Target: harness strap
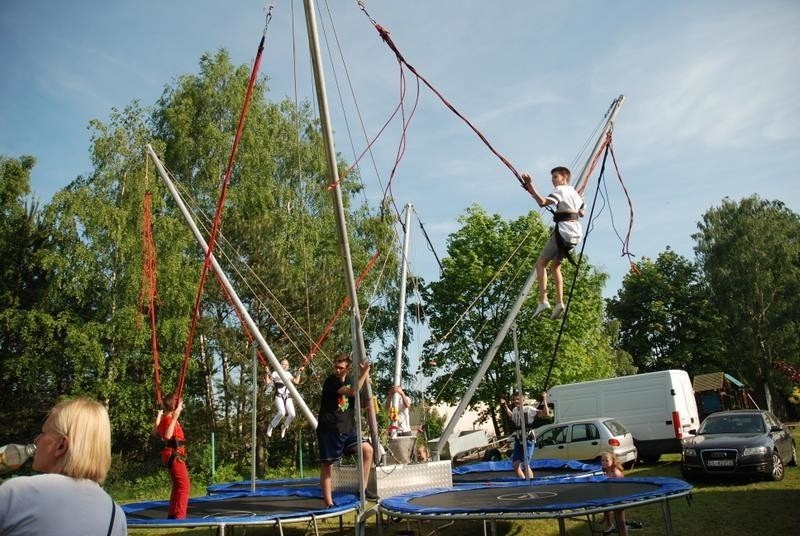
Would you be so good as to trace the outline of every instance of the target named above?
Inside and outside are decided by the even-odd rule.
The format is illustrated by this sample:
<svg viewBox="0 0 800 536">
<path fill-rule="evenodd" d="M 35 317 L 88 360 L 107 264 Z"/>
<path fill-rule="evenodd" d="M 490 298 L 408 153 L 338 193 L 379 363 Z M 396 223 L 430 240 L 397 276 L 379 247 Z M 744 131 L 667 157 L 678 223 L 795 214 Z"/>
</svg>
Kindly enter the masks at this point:
<svg viewBox="0 0 800 536">
<path fill-rule="evenodd" d="M 579 220 L 579 215 L 575 212 L 556 212 L 553 216 L 553 221 L 557 223 L 567 221 L 575 221 Z"/>
<path fill-rule="evenodd" d="M 116 505 L 112 497 L 111 501 L 112 507 L 110 522 L 108 530 L 107 536 L 111 536 L 114 524 L 115 517 L 116 513 Z"/>
<path fill-rule="evenodd" d="M 571 253 L 571 252 L 574 247 L 566 242 L 561 235 L 556 225 L 556 227 L 553 232 L 556 244 L 559 250 L 563 255 L 573 266 L 577 268 L 577 264 Z"/>
</svg>

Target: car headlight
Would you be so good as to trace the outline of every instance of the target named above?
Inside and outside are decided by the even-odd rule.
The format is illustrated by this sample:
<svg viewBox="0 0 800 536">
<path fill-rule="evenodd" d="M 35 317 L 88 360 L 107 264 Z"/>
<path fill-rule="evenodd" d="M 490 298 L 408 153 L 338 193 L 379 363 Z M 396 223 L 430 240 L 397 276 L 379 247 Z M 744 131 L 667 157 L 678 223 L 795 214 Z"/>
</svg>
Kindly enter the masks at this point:
<svg viewBox="0 0 800 536">
<path fill-rule="evenodd" d="M 683 451 L 683 455 L 685 456 L 689 456 L 693 457 L 696 456 L 696 450 L 693 448 L 684 448 Z"/>
<path fill-rule="evenodd" d="M 767 447 L 763 446 L 757 447 L 749 447 L 745 448 L 743 452 L 743 456 L 746 456 L 762 454 L 766 454 L 768 451 Z"/>
</svg>

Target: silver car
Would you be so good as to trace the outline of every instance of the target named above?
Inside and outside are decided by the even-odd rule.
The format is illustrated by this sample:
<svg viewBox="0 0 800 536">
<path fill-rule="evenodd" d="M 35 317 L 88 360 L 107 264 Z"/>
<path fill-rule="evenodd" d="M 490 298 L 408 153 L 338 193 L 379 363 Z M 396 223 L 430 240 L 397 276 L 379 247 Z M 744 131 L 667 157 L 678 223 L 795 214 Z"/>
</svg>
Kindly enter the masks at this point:
<svg viewBox="0 0 800 536">
<path fill-rule="evenodd" d="M 535 430 L 536 438 L 536 444 L 533 459 L 546 459 L 550 458 L 586 461 L 597 461 L 603 451 L 612 451 L 620 464 L 631 464 L 637 459 L 637 452 L 632 435 L 622 423 L 615 419 L 603 417 L 545 425 Z"/>
</svg>

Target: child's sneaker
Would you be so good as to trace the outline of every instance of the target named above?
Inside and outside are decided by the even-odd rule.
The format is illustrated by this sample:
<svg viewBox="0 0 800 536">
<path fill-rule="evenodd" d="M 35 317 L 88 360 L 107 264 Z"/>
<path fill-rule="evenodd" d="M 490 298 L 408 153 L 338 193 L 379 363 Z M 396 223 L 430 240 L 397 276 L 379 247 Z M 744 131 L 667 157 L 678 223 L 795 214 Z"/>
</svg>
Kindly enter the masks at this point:
<svg viewBox="0 0 800 536">
<path fill-rule="evenodd" d="M 543 301 L 538 304 L 537 308 L 534 313 L 533 316 L 535 318 L 539 316 L 545 311 L 550 308 L 550 306 L 549 302 L 545 301 Z"/>
<path fill-rule="evenodd" d="M 559 318 L 564 313 L 565 309 L 565 307 L 563 303 L 557 303 L 551 315 L 551 320 L 555 320 Z"/>
<path fill-rule="evenodd" d="M 281 438 L 284 438 L 286 433 L 286 428 L 284 427 L 282 427 L 281 432 Z"/>
<path fill-rule="evenodd" d="M 273 430 L 272 426 L 269 426 L 267 429 L 266 433 L 267 437 L 271 437 L 272 436 L 272 432 Z"/>
</svg>

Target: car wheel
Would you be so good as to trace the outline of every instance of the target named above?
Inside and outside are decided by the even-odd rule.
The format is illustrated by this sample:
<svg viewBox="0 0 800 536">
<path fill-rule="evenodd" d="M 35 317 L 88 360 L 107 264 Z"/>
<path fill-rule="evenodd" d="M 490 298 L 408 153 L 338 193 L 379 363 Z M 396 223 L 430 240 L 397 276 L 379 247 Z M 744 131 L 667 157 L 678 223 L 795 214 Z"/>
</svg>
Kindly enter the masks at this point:
<svg viewBox="0 0 800 536">
<path fill-rule="evenodd" d="M 781 481 L 784 477 L 784 465 L 780 457 L 777 452 L 773 452 L 772 457 L 772 470 L 769 476 L 770 480 L 775 481 Z"/>
<path fill-rule="evenodd" d="M 642 463 L 647 464 L 656 464 L 660 459 L 660 454 L 649 454 L 641 457 Z"/>
<path fill-rule="evenodd" d="M 681 472 L 683 479 L 689 482 L 693 481 L 695 476 L 690 470 L 685 467 L 686 466 L 681 465 Z"/>
<path fill-rule="evenodd" d="M 798 465 L 797 454 L 796 446 L 794 442 L 792 442 L 791 449 L 791 458 L 787 465 L 792 466 L 796 466 Z"/>
</svg>

